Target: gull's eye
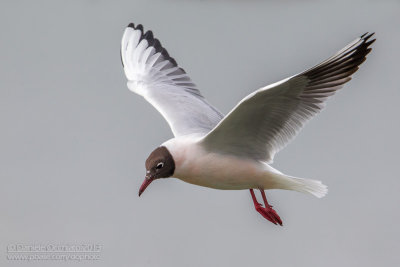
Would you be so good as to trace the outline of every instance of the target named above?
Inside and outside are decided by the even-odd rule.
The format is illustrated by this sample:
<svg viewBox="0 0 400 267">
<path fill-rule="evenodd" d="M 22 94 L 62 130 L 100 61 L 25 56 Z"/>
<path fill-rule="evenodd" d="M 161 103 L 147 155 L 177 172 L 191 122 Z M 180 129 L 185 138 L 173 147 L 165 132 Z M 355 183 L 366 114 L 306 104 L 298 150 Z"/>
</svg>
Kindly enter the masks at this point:
<svg viewBox="0 0 400 267">
<path fill-rule="evenodd" d="M 164 164 L 163 162 L 159 162 L 156 166 L 156 169 L 160 169 L 163 168 Z"/>
</svg>

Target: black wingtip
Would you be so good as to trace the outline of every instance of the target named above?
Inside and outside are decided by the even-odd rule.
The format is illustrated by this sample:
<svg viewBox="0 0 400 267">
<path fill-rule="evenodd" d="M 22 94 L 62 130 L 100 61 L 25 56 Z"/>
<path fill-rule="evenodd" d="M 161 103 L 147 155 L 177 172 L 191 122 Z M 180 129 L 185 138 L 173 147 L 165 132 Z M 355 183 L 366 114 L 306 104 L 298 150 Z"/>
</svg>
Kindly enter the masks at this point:
<svg viewBox="0 0 400 267">
<path fill-rule="evenodd" d="M 176 66 L 178 65 L 175 59 L 170 56 L 166 49 L 162 47 L 161 42 L 156 38 L 154 38 L 153 32 L 150 30 L 144 33 L 144 29 L 142 24 L 135 25 L 134 23 L 129 23 L 127 27 L 131 28 L 135 30 L 140 30 L 141 32 L 141 36 L 139 42 L 143 39 L 146 39 L 148 42 L 148 46 L 150 46 L 154 47 L 156 52 L 160 52 L 164 58 L 164 59 L 169 60 L 172 64 L 172 65 Z M 123 65 L 122 57 L 121 55 L 121 61 Z"/>
<path fill-rule="evenodd" d="M 375 33 L 371 33 L 371 34 L 366 35 L 368 36 L 363 37 L 363 40 L 366 41 L 371 38 L 374 34 Z"/>
<path fill-rule="evenodd" d="M 161 54 L 165 57 L 163 58 L 169 59 L 170 58 L 169 54 L 165 48 L 162 48 Z"/>
<path fill-rule="evenodd" d="M 155 51 L 160 52 L 162 48 L 160 41 L 156 38 L 154 40 L 153 47 L 157 50 Z"/>
<path fill-rule="evenodd" d="M 143 38 L 149 41 L 152 41 L 154 38 L 152 31 L 150 31 L 150 30 L 146 32 L 143 36 Z"/>
<path fill-rule="evenodd" d="M 169 57 L 170 62 L 172 63 L 174 67 L 178 66 L 177 62 L 176 61 L 173 57 Z"/>
<path fill-rule="evenodd" d="M 373 39 L 367 42 L 365 42 L 365 43 L 367 47 L 374 43 L 376 40 L 377 39 Z"/>
<path fill-rule="evenodd" d="M 135 29 L 138 29 L 142 31 L 143 33 L 143 25 L 142 24 L 138 24 Z"/>
</svg>

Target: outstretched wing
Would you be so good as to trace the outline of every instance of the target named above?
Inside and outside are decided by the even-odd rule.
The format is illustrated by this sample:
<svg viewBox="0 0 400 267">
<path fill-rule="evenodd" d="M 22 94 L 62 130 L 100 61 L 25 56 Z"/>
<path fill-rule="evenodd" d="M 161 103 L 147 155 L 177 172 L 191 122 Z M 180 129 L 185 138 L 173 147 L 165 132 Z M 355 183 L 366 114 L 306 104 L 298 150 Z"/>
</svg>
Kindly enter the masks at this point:
<svg viewBox="0 0 400 267">
<path fill-rule="evenodd" d="M 351 75 L 357 71 L 360 64 L 364 62 L 371 49 L 369 47 L 376 39 L 369 40 L 373 34 L 364 34 L 328 59 L 308 70 L 279 82 L 260 89 L 249 95 L 240 102 L 209 134 L 202 139 L 201 143 L 210 151 L 268 162 L 272 162 L 274 155 L 291 141 L 304 125 L 308 121 L 324 107 L 326 99 L 333 94 L 351 79 Z"/>
<path fill-rule="evenodd" d="M 155 39 L 151 30 L 144 33 L 142 25 L 135 25 L 131 23 L 125 30 L 122 38 L 121 47 L 121 59 L 128 82 L 127 85 L 130 90 L 142 96 L 156 108 L 163 116 L 167 121 L 175 136 L 180 136 L 195 133 L 200 133 L 207 134 L 222 119 L 223 115 L 216 109 L 206 101 L 184 70 L 178 66 L 176 62 L 162 46 L 158 39 Z"/>
</svg>

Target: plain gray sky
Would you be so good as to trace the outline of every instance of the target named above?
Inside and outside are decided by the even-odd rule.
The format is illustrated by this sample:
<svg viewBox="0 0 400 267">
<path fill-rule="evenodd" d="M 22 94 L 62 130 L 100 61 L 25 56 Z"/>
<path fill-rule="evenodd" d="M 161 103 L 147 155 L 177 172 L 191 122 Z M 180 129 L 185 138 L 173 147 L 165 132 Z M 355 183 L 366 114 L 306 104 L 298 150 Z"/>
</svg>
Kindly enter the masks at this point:
<svg viewBox="0 0 400 267">
<path fill-rule="evenodd" d="M 92 1 L 2 1 L 0 12 L 0 162 L 0 236 L 0 266 L 78 266 L 76 262 L 13 262 L 6 259 L 5 251 L 8 244 L 64 244 L 97 243 L 103 246 L 100 261 L 79 263 L 80 266 L 275 266 L 394 266 L 399 263 L 400 236 L 399 185 L 400 88 L 399 83 L 400 5 L 398 1 L 230 1 Z M 154 108 L 140 97 L 128 91 L 119 56 L 120 41 L 124 28 L 130 21 L 152 30 L 169 52 L 190 75 L 210 102 L 226 113 L 242 98 L 256 89 L 301 71 L 318 63 L 366 31 L 375 31 L 377 40 L 369 57 L 348 85 L 329 101 L 326 109 L 308 124 L 294 141 L 276 156 L 274 167 L 290 175 L 321 180 L 329 186 L 329 194 L 322 199 L 287 191 L 267 191 L 267 195 L 283 220 L 284 227 L 273 226 L 255 211 L 248 191 L 221 191 L 193 186 L 174 179 L 161 180 L 152 184 L 140 199 L 136 194 L 144 176 L 144 160 L 154 148 L 172 136 L 167 124 Z"/>
</svg>

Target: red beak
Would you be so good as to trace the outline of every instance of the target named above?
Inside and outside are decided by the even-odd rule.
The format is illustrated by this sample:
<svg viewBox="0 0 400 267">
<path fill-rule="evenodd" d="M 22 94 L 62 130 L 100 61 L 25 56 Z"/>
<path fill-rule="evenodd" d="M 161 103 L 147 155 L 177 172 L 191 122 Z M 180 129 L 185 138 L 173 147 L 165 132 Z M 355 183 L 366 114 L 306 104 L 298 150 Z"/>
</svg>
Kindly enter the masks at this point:
<svg viewBox="0 0 400 267">
<path fill-rule="evenodd" d="M 152 178 L 147 179 L 147 177 L 143 182 L 139 190 L 139 198 L 141 195 L 150 184 L 154 179 Z"/>
</svg>

